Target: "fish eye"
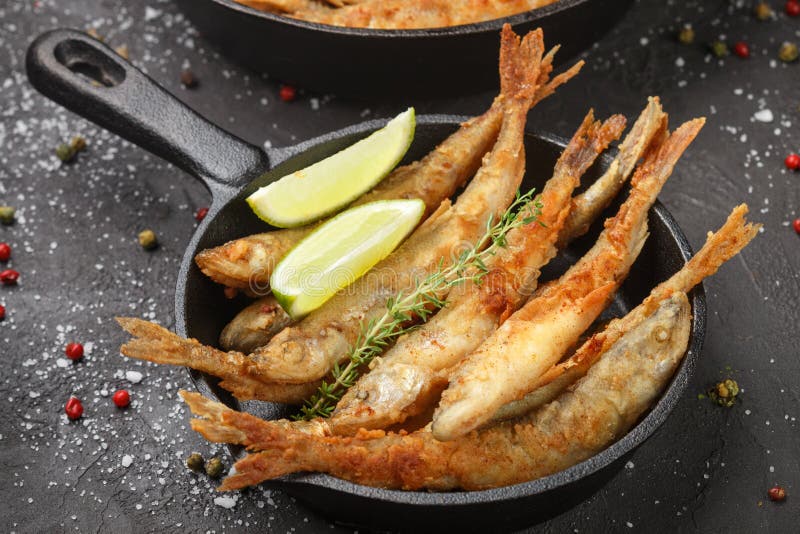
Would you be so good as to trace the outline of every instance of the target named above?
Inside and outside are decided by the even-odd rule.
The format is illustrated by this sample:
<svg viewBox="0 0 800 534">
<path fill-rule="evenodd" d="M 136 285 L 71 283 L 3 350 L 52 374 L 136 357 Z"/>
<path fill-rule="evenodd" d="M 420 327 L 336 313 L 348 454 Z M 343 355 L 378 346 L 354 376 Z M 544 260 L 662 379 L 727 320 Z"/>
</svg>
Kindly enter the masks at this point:
<svg viewBox="0 0 800 534">
<path fill-rule="evenodd" d="M 669 340 L 671 334 L 669 330 L 663 326 L 659 326 L 654 329 L 652 336 L 654 340 L 659 343 L 663 343 Z"/>
</svg>

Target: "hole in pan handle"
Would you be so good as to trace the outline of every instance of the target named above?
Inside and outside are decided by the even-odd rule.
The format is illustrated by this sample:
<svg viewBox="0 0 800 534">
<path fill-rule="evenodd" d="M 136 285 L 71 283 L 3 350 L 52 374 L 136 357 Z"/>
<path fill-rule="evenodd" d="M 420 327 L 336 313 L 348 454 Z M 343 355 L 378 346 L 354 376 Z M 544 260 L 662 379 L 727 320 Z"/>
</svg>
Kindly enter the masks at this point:
<svg viewBox="0 0 800 534">
<path fill-rule="evenodd" d="M 106 45 L 79 30 L 57 29 L 40 35 L 29 47 L 26 58 L 27 75 L 33 86 L 47 97 L 91 121 L 161 157 L 204 181 L 213 194 L 220 189 L 236 190 L 269 169 L 269 159 L 265 152 L 216 126 L 193 111 Z"/>
</svg>

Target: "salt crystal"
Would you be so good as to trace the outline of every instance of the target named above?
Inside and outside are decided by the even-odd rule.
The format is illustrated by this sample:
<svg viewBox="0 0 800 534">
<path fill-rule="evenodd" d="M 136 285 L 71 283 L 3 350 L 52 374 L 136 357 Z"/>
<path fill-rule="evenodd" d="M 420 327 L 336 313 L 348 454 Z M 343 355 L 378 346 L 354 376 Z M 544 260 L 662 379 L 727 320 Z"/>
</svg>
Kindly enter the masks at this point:
<svg viewBox="0 0 800 534">
<path fill-rule="evenodd" d="M 768 109 L 760 110 L 754 114 L 754 118 L 759 121 L 767 123 L 772 122 L 774 118 L 772 111 Z"/>
<path fill-rule="evenodd" d="M 221 496 L 214 498 L 214 504 L 215 504 L 224 508 L 229 509 L 233 508 L 236 505 L 237 499 L 235 496 Z"/>
<path fill-rule="evenodd" d="M 138 371 L 126 371 L 125 374 L 126 379 L 132 383 L 136 384 L 142 381 L 143 377 L 142 373 Z"/>
<path fill-rule="evenodd" d="M 130 455 L 124 455 L 121 461 L 121 465 L 126 468 L 130 466 L 133 462 L 134 458 Z"/>
<path fill-rule="evenodd" d="M 154 19 L 159 17 L 162 13 L 162 11 L 157 9 L 155 9 L 149 6 L 146 6 L 145 11 L 145 21 L 150 21 Z"/>
</svg>

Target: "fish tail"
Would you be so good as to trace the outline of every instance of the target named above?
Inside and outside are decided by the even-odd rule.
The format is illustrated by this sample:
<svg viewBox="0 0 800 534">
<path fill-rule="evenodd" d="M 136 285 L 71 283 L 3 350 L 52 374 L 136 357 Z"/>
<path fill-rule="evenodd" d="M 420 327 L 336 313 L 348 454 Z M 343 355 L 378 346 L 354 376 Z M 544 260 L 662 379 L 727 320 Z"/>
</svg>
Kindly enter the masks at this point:
<svg viewBox="0 0 800 534">
<path fill-rule="evenodd" d="M 651 298 L 661 300 L 673 292 L 688 292 L 705 278 L 717 272 L 721 265 L 740 252 L 758 233 L 762 225 L 747 222 L 745 217 L 748 212 L 747 204 L 741 204 L 733 209 L 723 226 L 715 233 L 709 232 L 706 242 L 700 250 L 686 264 L 682 269 L 671 278 L 659 286 Z"/>
<path fill-rule="evenodd" d="M 249 454 L 234 465 L 235 473 L 225 478 L 217 489 L 219 491 L 231 491 L 257 485 L 261 482 L 299 471 L 304 470 L 302 466 L 288 455 L 278 451 L 263 451 Z"/>
<path fill-rule="evenodd" d="M 122 354 L 128 357 L 163 364 L 184 365 L 203 370 L 205 366 L 195 358 L 195 354 L 204 347 L 197 341 L 185 339 L 154 323 L 135 318 L 119 317 L 115 318 L 122 328 L 135 337 L 121 347 Z"/>
<path fill-rule="evenodd" d="M 612 116 L 604 122 L 595 120 L 593 110 L 589 110 L 582 123 L 561 155 L 556 165 L 556 175 L 560 170 L 565 169 L 574 176 L 581 176 L 595 160 L 599 154 L 605 150 L 611 142 L 619 138 L 626 125 L 626 120 L 624 116 L 618 114 Z"/>
<path fill-rule="evenodd" d="M 505 24 L 501 30 L 500 65 L 501 93 L 507 101 L 519 99 L 529 101 L 537 89 L 540 76 L 540 69 L 544 50 L 543 33 L 540 28 L 530 32 L 523 38 L 516 34 L 509 24 Z"/>
<path fill-rule="evenodd" d="M 127 357 L 164 364 L 185 366 L 221 378 L 220 386 L 229 391 L 239 400 L 256 399 L 287 403 L 299 403 L 316 389 L 317 384 L 313 382 L 298 384 L 285 384 L 262 381 L 246 374 L 253 361 L 247 356 L 236 351 L 224 352 L 204 345 L 193 339 L 185 339 L 158 325 L 137 318 L 117 318 L 118 323 L 134 337 L 121 347 L 121 353 Z"/>
</svg>

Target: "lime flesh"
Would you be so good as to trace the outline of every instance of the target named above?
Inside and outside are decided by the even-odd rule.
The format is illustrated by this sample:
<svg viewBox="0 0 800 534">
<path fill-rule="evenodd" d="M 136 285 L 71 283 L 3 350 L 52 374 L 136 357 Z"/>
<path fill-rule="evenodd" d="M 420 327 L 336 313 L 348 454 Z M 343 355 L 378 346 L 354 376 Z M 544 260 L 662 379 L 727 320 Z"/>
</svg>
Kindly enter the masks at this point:
<svg viewBox="0 0 800 534">
<path fill-rule="evenodd" d="M 273 226 L 286 228 L 304 225 L 336 212 L 376 185 L 398 164 L 409 148 L 414 136 L 415 124 L 415 113 L 412 107 L 388 122 L 386 126 L 347 148 L 310 166 L 283 177 L 251 194 L 246 200 L 257 216 Z"/>
<path fill-rule="evenodd" d="M 292 318 L 302 317 L 320 306 L 335 294 L 362 276 L 377 263 L 392 252 L 418 224 L 425 209 L 425 203 L 418 199 L 378 201 L 355 207 L 340 214 L 323 224 L 304 239 L 282 259 L 271 275 L 270 282 L 274 296 Z"/>
</svg>

